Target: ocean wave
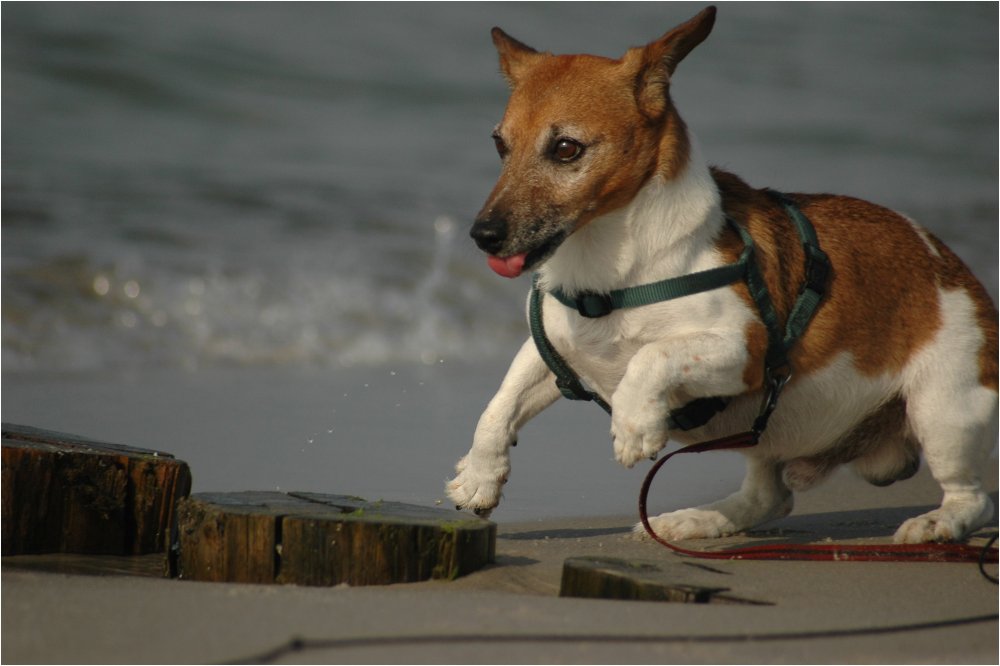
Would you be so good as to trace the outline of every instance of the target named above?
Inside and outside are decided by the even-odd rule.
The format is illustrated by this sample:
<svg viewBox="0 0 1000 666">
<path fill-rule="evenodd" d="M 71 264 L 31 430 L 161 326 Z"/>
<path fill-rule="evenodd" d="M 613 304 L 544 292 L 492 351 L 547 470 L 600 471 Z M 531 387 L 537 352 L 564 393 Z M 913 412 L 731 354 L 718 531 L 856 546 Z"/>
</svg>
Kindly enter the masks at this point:
<svg viewBox="0 0 1000 666">
<path fill-rule="evenodd" d="M 4 270 L 3 361 L 5 371 L 91 371 L 140 368 L 150 364 L 195 368 L 208 364 L 308 364 L 349 366 L 397 363 L 435 364 L 448 359 L 485 359 L 508 355 L 526 331 L 517 301 L 520 289 L 501 284 L 454 254 L 456 223 L 443 215 L 432 222 L 433 245 L 425 255 L 415 257 L 409 269 L 412 280 L 399 279 L 386 272 L 317 267 L 317 262 L 303 259 L 264 265 L 254 262 L 218 262 L 195 272 L 141 262 L 103 262 L 84 255 L 67 255 Z"/>
</svg>

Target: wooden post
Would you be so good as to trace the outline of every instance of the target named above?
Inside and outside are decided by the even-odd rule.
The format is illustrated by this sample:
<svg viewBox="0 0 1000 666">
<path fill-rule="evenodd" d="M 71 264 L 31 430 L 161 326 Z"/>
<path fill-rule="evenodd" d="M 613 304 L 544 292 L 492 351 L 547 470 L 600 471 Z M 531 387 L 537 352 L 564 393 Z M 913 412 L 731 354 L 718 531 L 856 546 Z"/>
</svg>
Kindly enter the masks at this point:
<svg viewBox="0 0 1000 666">
<path fill-rule="evenodd" d="M 729 593 L 727 573 L 721 570 L 691 567 L 682 562 L 661 562 L 628 560 L 604 557 L 573 557 L 564 562 L 560 592 L 560 596 L 571 597 L 687 603 L 743 603 L 759 605 L 767 603 L 740 598 Z"/>
<path fill-rule="evenodd" d="M 453 578 L 473 571 L 494 560 L 496 527 L 488 521 L 455 512 L 392 502 L 368 502 L 359 498 L 311 493 L 246 492 L 196 494 L 181 503 L 176 573 L 180 577 L 197 580 L 266 583 L 289 583 L 326 586 L 339 584 L 362 585 L 412 582 L 434 578 Z"/>
<path fill-rule="evenodd" d="M 55 552 L 134 555 L 166 551 L 170 544 L 177 501 L 190 492 L 191 476 L 187 464 L 165 453 L 94 441 L 82 437 L 11 424 L 2 424 L 2 524 L 3 555 Z"/>
</svg>

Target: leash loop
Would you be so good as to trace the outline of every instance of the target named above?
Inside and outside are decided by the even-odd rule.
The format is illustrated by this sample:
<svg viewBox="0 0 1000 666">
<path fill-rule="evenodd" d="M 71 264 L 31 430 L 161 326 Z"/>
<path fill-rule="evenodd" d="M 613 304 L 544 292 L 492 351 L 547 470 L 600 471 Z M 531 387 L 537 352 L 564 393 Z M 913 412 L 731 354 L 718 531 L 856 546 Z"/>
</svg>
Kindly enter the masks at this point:
<svg viewBox="0 0 1000 666">
<path fill-rule="evenodd" d="M 842 544 L 781 544 L 754 546 L 715 551 L 694 550 L 675 545 L 658 535 L 651 525 L 647 510 L 647 496 L 653 480 L 660 468 L 674 456 L 679 454 L 748 448 L 755 446 L 759 440 L 759 435 L 751 431 L 688 446 L 668 454 L 653 465 L 644 479 L 639 496 L 639 512 L 641 524 L 652 539 L 667 548 L 681 555 L 705 559 L 738 560 L 852 561 L 977 563 L 982 571 L 986 563 L 998 563 L 998 550 L 991 547 L 995 537 L 983 547 L 954 543 L 854 545 Z M 984 573 L 991 581 L 996 578 Z"/>
<path fill-rule="evenodd" d="M 782 391 L 791 378 L 792 374 L 790 368 L 786 368 L 776 373 L 772 371 L 767 372 L 766 382 L 768 386 L 768 390 L 757 416 L 752 426 L 751 431 L 759 438 L 766 428 L 770 418 L 777 406 L 778 400 Z"/>
</svg>

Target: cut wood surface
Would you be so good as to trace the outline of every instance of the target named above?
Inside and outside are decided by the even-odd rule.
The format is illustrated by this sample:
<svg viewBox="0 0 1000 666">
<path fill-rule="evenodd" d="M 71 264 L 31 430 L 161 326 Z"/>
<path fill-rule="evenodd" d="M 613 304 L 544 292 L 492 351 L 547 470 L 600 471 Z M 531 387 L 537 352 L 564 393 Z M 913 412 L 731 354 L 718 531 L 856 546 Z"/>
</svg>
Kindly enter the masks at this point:
<svg viewBox="0 0 1000 666">
<path fill-rule="evenodd" d="M 178 501 L 191 491 L 191 475 L 187 464 L 166 453 L 95 441 L 83 437 L 12 424 L 2 424 L 2 529 L 3 555 L 56 552 L 131 555 L 166 552 L 171 542 L 171 530 Z"/>
<path fill-rule="evenodd" d="M 412 582 L 434 578 L 452 578 L 474 571 L 494 560 L 496 531 L 495 524 L 475 517 L 444 510 L 392 502 L 370 502 L 356 497 L 299 492 L 243 492 L 239 493 L 198 493 L 181 502 L 175 574 L 183 578 L 195 580 L 265 583 L 289 583 L 324 586 L 341 584 L 364 585 Z"/>
<path fill-rule="evenodd" d="M 575 557 L 564 560 L 560 596 L 571 597 L 687 603 L 761 603 L 737 597 L 728 593 L 728 588 L 719 585 L 719 581 L 726 573 L 699 564 L 684 562 L 662 562 L 601 557 Z"/>
</svg>

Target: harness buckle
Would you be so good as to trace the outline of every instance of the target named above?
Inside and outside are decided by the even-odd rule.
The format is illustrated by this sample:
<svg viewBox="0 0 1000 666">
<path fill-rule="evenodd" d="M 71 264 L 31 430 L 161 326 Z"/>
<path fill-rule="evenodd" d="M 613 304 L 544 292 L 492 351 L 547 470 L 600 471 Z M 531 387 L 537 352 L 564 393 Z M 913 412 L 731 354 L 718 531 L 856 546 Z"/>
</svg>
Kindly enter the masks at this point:
<svg viewBox="0 0 1000 666">
<path fill-rule="evenodd" d="M 725 397 L 708 397 L 696 399 L 679 408 L 672 410 L 668 417 L 668 427 L 684 431 L 688 431 L 702 426 L 709 422 L 716 414 L 724 410 L 729 403 L 729 399 Z"/>
<path fill-rule="evenodd" d="M 591 292 L 584 292 L 575 297 L 575 302 L 576 308 L 580 315 L 586 318 L 601 318 L 611 313 L 614 309 L 610 295 Z"/>
<path fill-rule="evenodd" d="M 812 243 L 805 243 L 803 247 L 806 255 L 805 264 L 805 276 L 801 291 L 810 290 L 820 294 L 824 294 L 831 267 L 828 257 L 824 251 Z"/>
<path fill-rule="evenodd" d="M 572 400 L 591 401 L 593 398 L 590 392 L 584 388 L 580 381 L 565 377 L 558 377 L 555 382 L 561 393 L 566 398 Z"/>
</svg>

